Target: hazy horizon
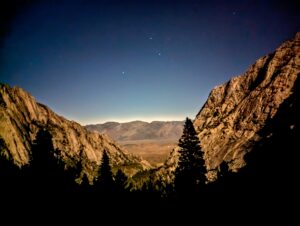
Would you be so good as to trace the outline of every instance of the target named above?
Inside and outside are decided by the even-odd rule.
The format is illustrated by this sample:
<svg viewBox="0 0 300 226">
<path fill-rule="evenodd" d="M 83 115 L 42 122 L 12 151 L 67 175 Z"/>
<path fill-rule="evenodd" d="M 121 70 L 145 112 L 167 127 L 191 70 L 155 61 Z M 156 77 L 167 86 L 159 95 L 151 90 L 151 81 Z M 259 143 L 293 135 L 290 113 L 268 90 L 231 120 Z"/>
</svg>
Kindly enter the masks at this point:
<svg viewBox="0 0 300 226">
<path fill-rule="evenodd" d="M 19 86 L 30 93 L 40 102 L 48 106 L 60 115 L 83 124 L 98 123 L 109 121 L 122 121 L 141 120 L 145 121 L 162 120 L 183 120 L 187 117 L 194 118 L 205 102 L 212 88 L 225 82 L 234 76 L 242 74 L 259 58 L 274 51 L 282 42 L 294 36 L 300 27 L 299 12 L 287 2 L 277 1 L 219 1 L 215 0 L 205 1 L 184 0 L 164 1 L 124 1 L 97 1 L 69 0 L 56 1 L 35 1 L 23 8 L 7 23 L 7 27 L 1 40 L 0 59 L 1 82 Z"/>
<path fill-rule="evenodd" d="M 88 125 L 98 124 L 102 124 L 110 122 L 125 123 L 130 123 L 136 121 L 140 121 L 149 123 L 157 121 L 162 122 L 168 122 L 179 121 L 183 121 L 185 120 L 187 116 L 186 117 L 180 118 L 145 118 L 139 117 L 135 119 L 136 118 L 118 119 L 108 119 L 92 120 L 90 122 L 88 121 L 84 122 L 86 121 L 80 122 L 78 121 L 79 123 L 85 126 Z M 195 118 L 189 117 L 190 118 L 193 120 Z"/>
</svg>

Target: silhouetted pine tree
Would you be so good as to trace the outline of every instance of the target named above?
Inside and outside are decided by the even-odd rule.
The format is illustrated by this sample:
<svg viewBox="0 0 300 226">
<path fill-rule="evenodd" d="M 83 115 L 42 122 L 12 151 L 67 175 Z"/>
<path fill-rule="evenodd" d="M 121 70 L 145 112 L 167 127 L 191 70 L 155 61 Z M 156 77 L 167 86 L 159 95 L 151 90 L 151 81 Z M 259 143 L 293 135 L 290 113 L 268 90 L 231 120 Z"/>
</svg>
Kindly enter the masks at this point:
<svg viewBox="0 0 300 226">
<path fill-rule="evenodd" d="M 117 200 L 121 200 L 125 201 L 130 200 L 130 187 L 128 184 L 128 178 L 125 174 L 121 169 L 118 169 L 118 170 L 114 177 L 115 186 L 116 196 Z"/>
<path fill-rule="evenodd" d="M 82 169 L 81 161 L 79 159 L 79 161 L 74 157 L 68 156 L 65 166 L 62 162 L 64 162 L 60 159 L 58 160 L 59 162 L 60 167 L 59 167 L 61 172 L 63 173 L 62 178 L 63 182 L 62 187 L 63 185 L 63 190 L 69 193 L 72 192 L 77 192 L 78 189 L 79 191 L 79 184 L 77 184 L 75 180 L 80 177 Z"/>
<path fill-rule="evenodd" d="M 76 195 L 78 202 L 84 205 L 89 204 L 90 201 L 95 199 L 96 197 L 97 199 L 97 195 L 99 191 L 97 191 L 94 187 L 90 185 L 89 180 L 89 179 L 86 173 L 85 172 L 82 176 L 81 182 L 79 186 L 78 185 L 77 195 Z"/>
<path fill-rule="evenodd" d="M 229 195 L 227 194 L 232 190 L 231 188 L 235 177 L 234 177 L 236 173 L 231 172 L 229 169 L 228 163 L 227 162 L 223 160 L 221 164 L 219 165 L 217 173 L 217 179 L 208 183 L 206 191 L 210 192 L 209 199 L 212 202 L 217 202 L 215 201 L 220 200 L 224 197 Z"/>
<path fill-rule="evenodd" d="M 30 159 L 30 165 L 28 168 L 28 174 L 30 182 L 33 187 L 33 191 L 40 193 L 45 193 L 50 194 L 57 193 L 61 192 L 64 187 L 66 178 L 65 177 L 64 164 L 59 160 L 57 152 L 54 149 L 52 141 L 52 136 L 46 129 L 41 129 L 37 134 L 34 142 L 32 146 L 31 154 Z"/>
<path fill-rule="evenodd" d="M 89 192 L 89 191 L 91 187 L 90 183 L 89 182 L 88 176 L 85 174 L 83 174 L 82 180 L 80 184 L 80 190 L 85 193 L 88 192 Z"/>
<path fill-rule="evenodd" d="M 189 118 L 186 118 L 182 137 L 180 139 L 178 144 L 180 148 L 179 153 L 179 160 L 178 165 L 175 171 L 175 179 L 174 183 L 175 189 L 176 194 L 181 197 L 189 196 L 193 196 L 202 189 L 203 189 L 206 181 L 206 172 L 205 162 L 203 156 L 203 152 L 201 151 L 199 138 L 198 138 L 192 122 Z"/>
<path fill-rule="evenodd" d="M 91 192 L 91 185 L 90 185 L 88 176 L 86 172 L 84 174 L 83 171 L 85 170 L 83 170 L 89 162 L 89 160 L 87 156 L 85 151 L 82 148 L 79 153 L 79 158 L 75 164 L 76 165 L 74 169 L 76 170 L 76 177 L 77 179 L 81 178 L 81 180 L 80 184 L 77 184 L 77 188 L 80 193 L 87 193 Z"/>
<path fill-rule="evenodd" d="M 115 182 L 117 191 L 121 193 L 123 193 L 126 189 L 126 185 L 128 184 L 126 184 L 128 179 L 126 175 L 124 174 L 122 170 L 118 169 L 118 170 L 114 178 L 115 178 Z"/>
<path fill-rule="evenodd" d="M 103 193 L 99 195 L 105 195 L 108 199 L 108 195 L 114 192 L 115 190 L 115 184 L 113 179 L 113 175 L 111 169 L 111 167 L 109 161 L 109 157 L 106 151 L 105 149 L 102 157 L 102 161 L 99 170 L 99 174 L 98 179 L 95 183 L 95 188 L 96 186 L 97 191 Z"/>
</svg>

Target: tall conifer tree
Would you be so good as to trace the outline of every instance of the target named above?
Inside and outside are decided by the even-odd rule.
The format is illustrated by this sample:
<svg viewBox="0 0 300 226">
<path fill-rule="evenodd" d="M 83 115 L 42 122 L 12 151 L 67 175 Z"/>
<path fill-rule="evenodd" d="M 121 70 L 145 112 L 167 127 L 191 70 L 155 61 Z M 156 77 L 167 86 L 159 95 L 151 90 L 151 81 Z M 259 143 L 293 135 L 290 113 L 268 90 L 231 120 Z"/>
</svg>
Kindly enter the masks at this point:
<svg viewBox="0 0 300 226">
<path fill-rule="evenodd" d="M 179 160 L 178 165 L 175 171 L 175 189 L 176 193 L 180 196 L 185 196 L 194 195 L 198 192 L 204 187 L 206 180 L 206 172 L 205 161 L 203 155 L 204 154 L 200 147 L 200 142 L 192 122 L 189 118 L 186 118 L 184 127 L 183 134 L 180 139 L 178 145 L 180 147 L 179 154 Z"/>
</svg>

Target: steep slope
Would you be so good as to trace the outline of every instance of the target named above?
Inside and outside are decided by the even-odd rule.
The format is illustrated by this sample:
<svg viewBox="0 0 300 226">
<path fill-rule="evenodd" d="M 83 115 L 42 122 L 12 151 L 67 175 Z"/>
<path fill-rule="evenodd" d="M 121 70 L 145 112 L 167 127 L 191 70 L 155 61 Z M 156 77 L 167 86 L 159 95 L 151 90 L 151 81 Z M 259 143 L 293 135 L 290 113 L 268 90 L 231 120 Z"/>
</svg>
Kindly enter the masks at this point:
<svg viewBox="0 0 300 226">
<path fill-rule="evenodd" d="M 183 127 L 183 121 L 154 121 L 150 123 L 141 121 L 133 121 L 125 123 L 111 122 L 107 122 L 103 124 L 89 125 L 85 126 L 88 130 L 102 132 L 100 133 L 105 133 L 117 141 L 121 141 L 144 140 L 178 140 L 181 135 Z"/>
<path fill-rule="evenodd" d="M 71 158 L 80 161 L 79 155 L 83 152 L 89 162 L 86 167 L 90 167 L 94 165 L 93 163 L 99 164 L 102 157 L 103 149 L 107 150 L 111 160 L 111 164 L 115 167 L 124 169 L 127 174 L 131 175 L 140 170 L 147 169 L 151 166 L 147 162 L 138 157 L 125 153 L 107 136 L 94 132 L 90 132 L 76 122 L 68 120 L 56 114 L 46 106 L 36 102 L 34 98 L 26 92 L 20 88 L 11 88 L 6 85 L 0 85 L 0 137 L 4 138 L 7 155 L 11 156 L 16 164 L 20 166 L 27 164 L 29 160 L 29 153 L 33 142 L 39 129 L 46 128 L 52 136 L 52 141 L 55 149 L 58 149 L 66 162 Z"/>
<path fill-rule="evenodd" d="M 260 132 L 274 117 L 281 107 L 296 89 L 295 83 L 300 72 L 300 33 L 298 32 L 294 39 L 285 42 L 273 53 L 263 57 L 256 61 L 243 75 L 233 78 L 225 84 L 215 87 L 211 92 L 206 102 L 195 118 L 194 125 L 200 139 L 203 151 L 205 152 L 206 164 L 211 173 L 209 176 L 214 177 L 215 171 L 223 160 L 229 164 L 231 170 L 236 171 L 246 164 L 244 158 L 245 154 L 251 151 L 255 145 L 263 138 Z M 164 166 L 158 170 L 158 175 L 168 180 L 172 179 L 172 172 L 176 167 L 178 159 L 178 150 L 175 148 L 170 155 Z"/>
<path fill-rule="evenodd" d="M 248 70 L 244 75 L 236 77 L 224 84 L 213 89 L 206 103 L 196 117 L 194 123 L 195 128 L 198 130 L 202 146 L 206 153 L 208 169 L 214 168 L 219 165 L 223 159 L 231 164 L 232 169 L 237 169 L 241 167 L 245 164 L 243 157 L 247 152 L 251 150 L 253 144 L 262 138 L 258 136 L 258 132 L 265 126 L 267 120 L 274 117 L 282 103 L 292 94 L 292 90 L 300 71 L 300 33 L 298 33 L 294 39 L 283 44 L 273 53 L 261 58 L 253 65 Z"/>
</svg>

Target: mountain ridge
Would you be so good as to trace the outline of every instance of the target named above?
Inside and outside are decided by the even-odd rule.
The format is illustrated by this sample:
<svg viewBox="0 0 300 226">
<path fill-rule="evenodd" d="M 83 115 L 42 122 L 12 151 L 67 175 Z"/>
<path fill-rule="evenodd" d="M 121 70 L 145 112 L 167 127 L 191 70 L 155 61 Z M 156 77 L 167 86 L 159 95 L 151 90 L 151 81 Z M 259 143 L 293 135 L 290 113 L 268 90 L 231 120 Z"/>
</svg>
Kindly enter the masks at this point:
<svg viewBox="0 0 300 226">
<path fill-rule="evenodd" d="M 219 166 L 224 160 L 232 171 L 237 171 L 246 165 L 244 156 L 252 150 L 255 144 L 263 138 L 259 133 L 276 114 L 284 102 L 295 92 L 296 87 L 296 81 L 300 72 L 300 32 L 298 32 L 293 39 L 286 41 L 282 44 L 272 53 L 260 58 L 246 70 L 244 74 L 234 77 L 227 82 L 212 89 L 206 102 L 196 116 L 193 122 L 200 141 L 202 149 L 205 154 L 206 166 L 209 171 L 208 178 L 214 180 L 219 170 Z M 158 174 L 166 180 L 172 180 L 174 171 L 178 162 L 178 146 L 171 153 L 163 166 L 158 170 Z"/>
<path fill-rule="evenodd" d="M 87 168 L 93 168 L 94 164 L 99 165 L 101 160 L 104 149 L 107 150 L 111 160 L 111 163 L 114 167 L 123 169 L 128 175 L 132 175 L 139 170 L 149 169 L 151 167 L 149 163 L 141 158 L 125 152 L 106 135 L 95 133 L 88 131 L 77 122 L 68 120 L 63 117 L 58 115 L 45 105 L 36 102 L 35 98 L 21 88 L 0 84 L 0 135 L 5 142 L 6 150 L 6 154 L 12 158 L 17 166 L 21 167 L 29 163 L 29 155 L 32 144 L 38 131 L 42 128 L 46 128 L 52 136 L 52 140 L 54 148 L 60 151 L 60 155 L 64 156 L 66 163 L 73 158 L 77 161 L 81 161 L 80 153 L 84 153 L 89 163 L 82 166 L 86 172 L 90 171 L 90 178 L 94 177 L 92 170 Z"/>
<path fill-rule="evenodd" d="M 160 165 L 164 162 L 171 151 L 176 145 L 181 135 L 183 128 L 183 121 L 158 121 L 146 122 L 139 120 L 124 123 L 114 122 L 107 122 L 102 124 L 88 125 L 84 127 L 91 131 L 96 131 L 103 134 L 107 134 L 115 140 L 126 150 L 130 153 L 136 154 L 142 157 L 154 165 Z"/>
<path fill-rule="evenodd" d="M 147 122 L 139 120 L 128 122 L 123 123 L 115 122 L 108 122 L 101 124 L 90 124 L 85 126 L 88 130 L 93 131 L 97 131 L 101 133 L 105 133 L 114 139 L 119 142 L 121 141 L 140 140 L 156 140 L 154 139 L 162 140 L 166 139 L 171 140 L 178 140 L 182 132 L 183 126 L 183 121 L 157 121 Z"/>
</svg>

